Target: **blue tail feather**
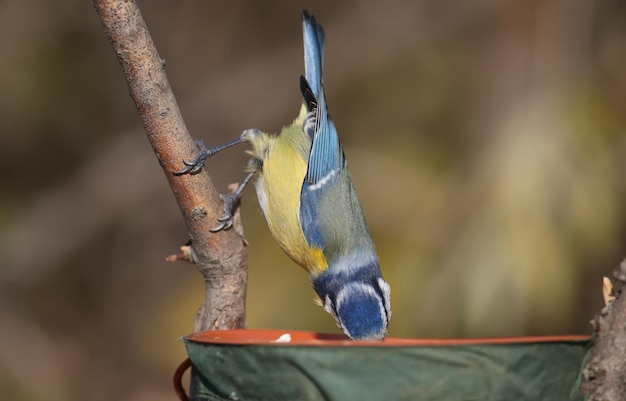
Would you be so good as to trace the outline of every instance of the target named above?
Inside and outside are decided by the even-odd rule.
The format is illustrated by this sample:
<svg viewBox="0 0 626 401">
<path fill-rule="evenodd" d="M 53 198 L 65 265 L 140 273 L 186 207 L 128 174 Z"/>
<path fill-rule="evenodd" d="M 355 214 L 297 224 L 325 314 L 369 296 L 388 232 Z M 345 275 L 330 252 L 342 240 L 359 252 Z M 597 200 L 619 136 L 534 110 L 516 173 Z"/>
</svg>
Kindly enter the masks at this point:
<svg viewBox="0 0 626 401">
<path fill-rule="evenodd" d="M 322 78 L 323 58 L 325 41 L 323 28 L 319 25 L 315 19 L 307 10 L 302 10 L 303 26 L 304 50 L 305 76 L 312 90 L 315 97 L 319 98 L 322 88 L 323 82 Z"/>
<path fill-rule="evenodd" d="M 307 108 L 309 112 L 304 123 L 304 130 L 313 140 L 305 184 L 316 184 L 334 171 L 336 172 L 344 166 L 344 158 L 337 132 L 327 109 L 323 86 L 322 70 L 324 46 L 324 33 L 322 28 L 308 11 L 302 10 L 303 22 L 304 52 L 305 66 L 305 79 L 300 82 L 301 90 Z"/>
</svg>

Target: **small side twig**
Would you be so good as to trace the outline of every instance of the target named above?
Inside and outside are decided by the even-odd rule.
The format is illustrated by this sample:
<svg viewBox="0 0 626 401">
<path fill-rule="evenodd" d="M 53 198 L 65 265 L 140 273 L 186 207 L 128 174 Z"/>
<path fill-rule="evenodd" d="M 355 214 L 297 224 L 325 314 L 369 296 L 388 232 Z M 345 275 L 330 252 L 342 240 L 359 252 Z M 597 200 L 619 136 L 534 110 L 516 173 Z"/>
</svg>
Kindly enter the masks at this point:
<svg viewBox="0 0 626 401">
<path fill-rule="evenodd" d="M 121 65 L 132 97 L 148 138 L 161 165 L 183 215 L 191 240 L 194 261 L 206 281 L 206 297 L 195 318 L 195 331 L 245 327 L 245 293 L 247 277 L 247 261 L 243 239 L 234 229 L 213 233 L 209 230 L 215 225 L 217 217 L 223 214 L 223 204 L 206 171 L 193 175 L 175 176 L 171 173 L 181 168 L 182 160 L 192 159 L 197 150 L 196 145 L 187 130 L 165 73 L 165 64 L 159 55 L 135 0 L 92 0 L 108 38 Z"/>
</svg>

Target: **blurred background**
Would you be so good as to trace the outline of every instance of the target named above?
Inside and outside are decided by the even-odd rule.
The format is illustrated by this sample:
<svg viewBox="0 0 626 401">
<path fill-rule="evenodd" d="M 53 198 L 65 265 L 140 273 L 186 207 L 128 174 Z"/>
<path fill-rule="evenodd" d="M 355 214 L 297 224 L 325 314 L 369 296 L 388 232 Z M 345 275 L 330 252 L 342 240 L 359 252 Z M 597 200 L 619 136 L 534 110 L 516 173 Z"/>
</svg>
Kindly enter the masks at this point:
<svg viewBox="0 0 626 401">
<path fill-rule="evenodd" d="M 459 337 L 590 333 L 589 321 L 602 306 L 601 279 L 622 262 L 626 237 L 626 176 L 621 172 L 626 154 L 626 3 L 618 0 L 593 1 L 459 0 L 306 2 L 300 1 L 152 1 L 138 2 L 162 57 L 166 59 L 168 76 L 191 133 L 209 145 L 220 144 L 253 127 L 274 133 L 293 120 L 300 106 L 299 75 L 303 73 L 300 9 L 307 6 L 326 29 L 325 83 L 327 97 L 393 297 L 392 337 Z M 171 373 L 187 354 L 178 338 L 193 331 L 193 317 L 203 298 L 203 280 L 193 265 L 163 261 L 188 239 L 179 210 L 140 125 L 121 71 L 89 0 L 3 0 L 0 9 L 0 399 L 15 400 L 174 400 Z M 244 195 L 242 213 L 249 254 L 248 327 L 339 332 L 330 316 L 313 303 L 314 294 L 303 271 L 289 260 L 271 239 L 252 189 Z M 243 146 L 213 157 L 206 165 L 219 189 L 242 179 L 246 158 Z"/>
</svg>

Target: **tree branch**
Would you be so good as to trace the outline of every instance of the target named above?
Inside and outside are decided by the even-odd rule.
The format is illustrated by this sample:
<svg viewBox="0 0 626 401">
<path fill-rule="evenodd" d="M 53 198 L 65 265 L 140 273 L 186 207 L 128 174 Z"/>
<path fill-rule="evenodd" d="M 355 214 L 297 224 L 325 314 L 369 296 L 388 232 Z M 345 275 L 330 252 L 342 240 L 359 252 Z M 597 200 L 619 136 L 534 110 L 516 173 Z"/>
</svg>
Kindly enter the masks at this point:
<svg viewBox="0 0 626 401">
<path fill-rule="evenodd" d="M 589 358 L 583 370 L 581 389 L 589 401 L 621 401 L 626 399 L 626 297 L 624 284 L 626 280 L 626 261 L 624 261 L 616 271 L 614 275 L 621 288 L 615 298 L 615 294 L 609 294 L 607 305 L 597 314 L 592 322 L 595 333 L 594 347 Z"/>
<path fill-rule="evenodd" d="M 213 233 L 209 230 L 216 225 L 217 217 L 223 214 L 223 204 L 206 170 L 194 175 L 173 176 L 172 172 L 183 168 L 182 160 L 192 159 L 198 150 L 185 125 L 165 73 L 165 63 L 158 54 L 147 27 L 134 0 L 92 0 L 108 38 L 121 65 L 130 91 L 146 133 L 181 210 L 191 239 L 194 260 L 206 283 L 206 297 L 196 316 L 195 331 L 214 329 L 241 328 L 245 326 L 245 295 L 247 276 L 247 261 L 243 239 L 234 229 Z"/>
</svg>

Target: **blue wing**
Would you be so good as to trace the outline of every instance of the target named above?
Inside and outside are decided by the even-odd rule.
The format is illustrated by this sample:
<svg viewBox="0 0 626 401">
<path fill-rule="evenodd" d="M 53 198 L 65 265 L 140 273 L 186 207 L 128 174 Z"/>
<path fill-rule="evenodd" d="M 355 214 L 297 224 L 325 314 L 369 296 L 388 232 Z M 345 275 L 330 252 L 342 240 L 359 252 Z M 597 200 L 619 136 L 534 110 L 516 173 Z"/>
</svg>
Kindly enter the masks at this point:
<svg viewBox="0 0 626 401">
<path fill-rule="evenodd" d="M 324 95 L 322 71 L 324 47 L 324 33 L 322 28 L 308 11 L 302 10 L 303 24 L 304 56 L 305 66 L 305 78 L 301 77 L 300 86 L 308 113 L 305 118 L 303 130 L 312 140 L 312 144 L 305 184 L 315 185 L 332 173 L 343 167 L 344 163 L 344 158 L 336 129 L 328 112 Z"/>
<path fill-rule="evenodd" d="M 319 99 L 315 97 L 311 88 L 306 79 L 301 76 L 301 90 L 308 112 L 305 118 L 303 129 L 312 139 L 311 151 L 309 156 L 307 172 L 305 179 L 305 184 L 312 185 L 320 184 L 322 181 L 330 179 L 333 174 L 338 174 L 340 169 L 345 167 L 345 160 L 343 152 L 336 129 L 327 109 L 323 90 L 322 86 Z"/>
<path fill-rule="evenodd" d="M 341 171 L 345 166 L 345 160 L 336 129 L 328 112 L 323 89 L 322 66 L 324 42 L 324 35 L 322 29 L 308 12 L 303 11 L 303 23 L 306 77 L 301 77 L 300 86 L 306 107 L 308 112 L 303 125 L 303 130 L 312 140 L 312 146 L 308 162 L 308 166 L 301 193 L 301 222 L 305 236 L 310 245 L 325 248 L 325 242 L 319 226 L 320 222 L 318 210 L 330 188 L 337 184 Z"/>
</svg>

